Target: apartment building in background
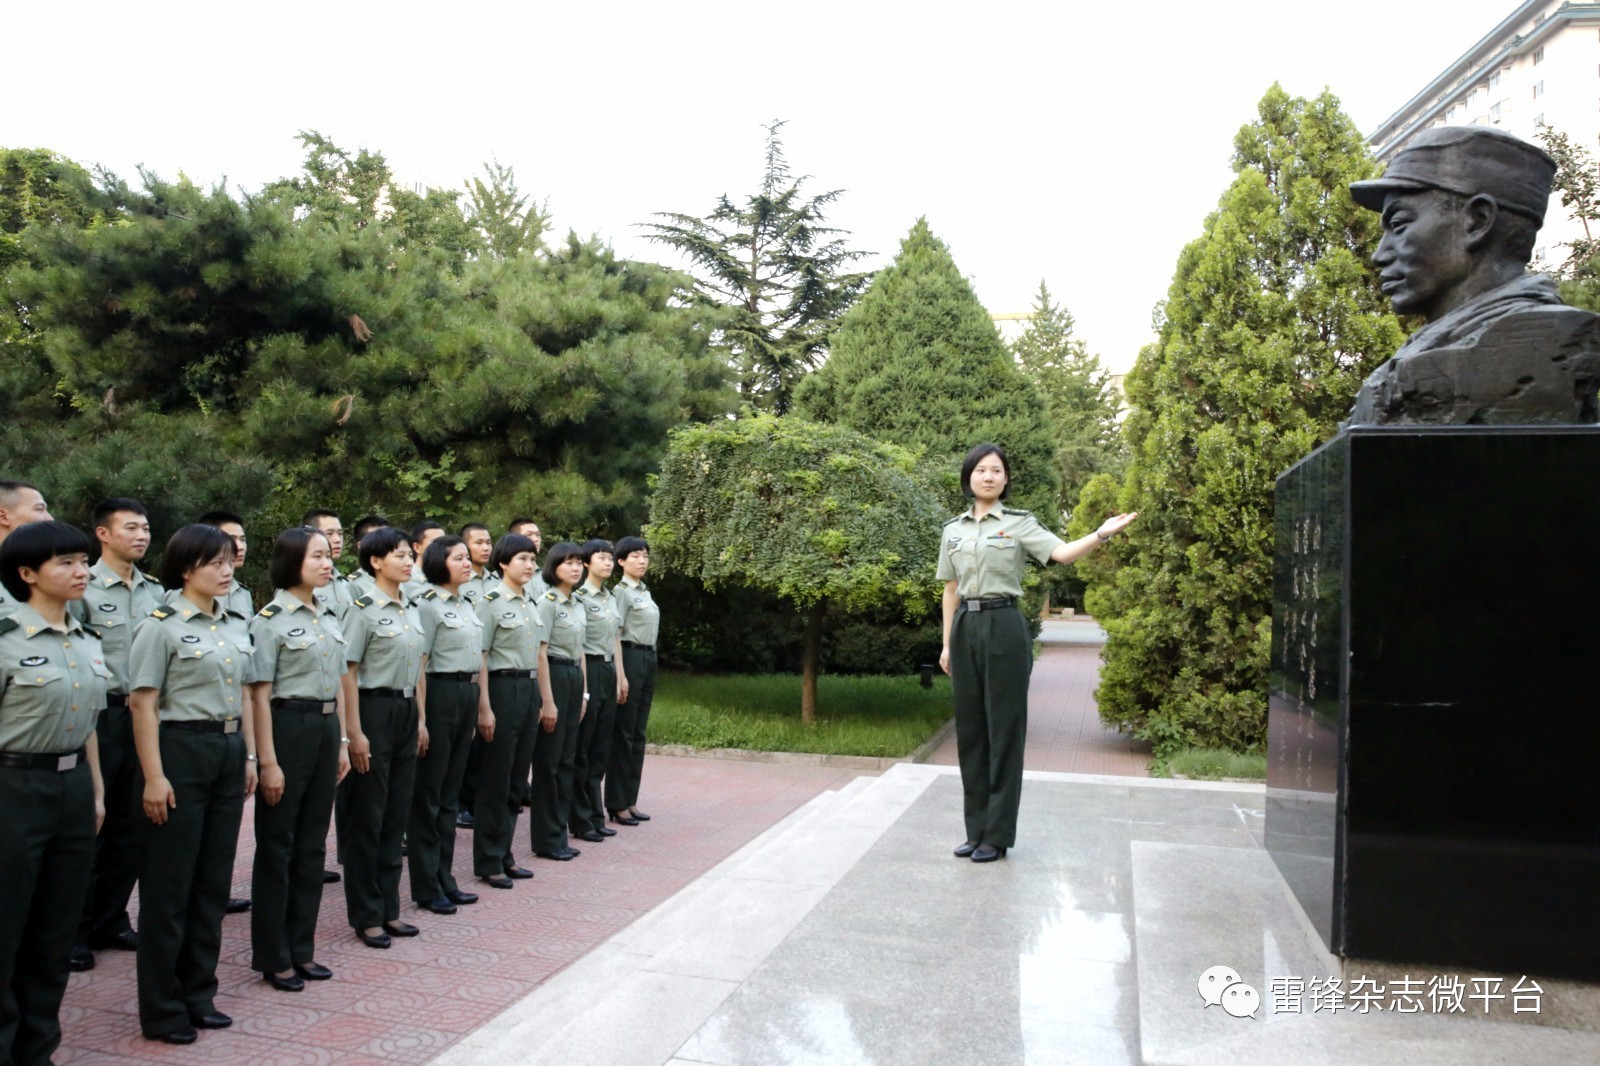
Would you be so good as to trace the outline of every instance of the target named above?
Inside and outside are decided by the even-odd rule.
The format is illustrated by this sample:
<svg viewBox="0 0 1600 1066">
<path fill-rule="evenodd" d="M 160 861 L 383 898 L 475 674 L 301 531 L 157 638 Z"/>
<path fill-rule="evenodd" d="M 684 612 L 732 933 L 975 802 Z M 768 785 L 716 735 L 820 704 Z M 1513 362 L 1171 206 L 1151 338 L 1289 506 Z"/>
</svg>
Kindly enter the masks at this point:
<svg viewBox="0 0 1600 1066">
<path fill-rule="evenodd" d="M 1537 130 L 1542 124 L 1558 130 L 1600 159 L 1600 4 L 1532 0 L 1522 3 L 1468 51 L 1430 81 L 1368 137 L 1381 163 L 1389 161 L 1419 131 L 1440 126 L 1475 125 L 1495 127 L 1537 144 Z M 1574 220 L 1553 194 L 1535 252 L 1533 269 L 1555 269 L 1567 259 L 1569 241 L 1582 234 L 1582 225 Z"/>
</svg>

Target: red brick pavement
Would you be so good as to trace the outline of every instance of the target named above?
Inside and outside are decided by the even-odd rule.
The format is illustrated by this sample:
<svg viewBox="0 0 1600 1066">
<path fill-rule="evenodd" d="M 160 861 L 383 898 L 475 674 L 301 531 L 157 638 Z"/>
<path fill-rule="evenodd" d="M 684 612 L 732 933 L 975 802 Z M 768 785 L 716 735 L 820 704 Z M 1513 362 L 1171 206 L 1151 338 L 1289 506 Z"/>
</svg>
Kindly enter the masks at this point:
<svg viewBox="0 0 1600 1066">
<path fill-rule="evenodd" d="M 1100 646 L 1076 644 L 1044 644 L 1040 658 L 1035 662 L 1029 690 L 1029 729 L 1024 765 L 1027 770 L 1134 776 L 1146 776 L 1150 760 L 1149 747 L 1102 725 L 1092 693 L 1098 681 Z M 929 757 L 930 764 L 956 765 L 956 743 L 953 735 Z"/>
<path fill-rule="evenodd" d="M 72 976 L 62 1011 L 64 1039 L 57 1063 L 108 1064 L 133 1060 L 211 1066 L 224 1064 L 409 1063 L 426 1061 L 530 992 L 536 986 L 667 899 L 805 802 L 858 776 L 856 772 L 810 767 L 653 756 L 647 764 L 642 806 L 653 820 L 636 828 L 622 827 L 605 844 L 582 844 L 583 856 L 568 864 L 528 859 L 525 835 L 519 834 L 518 854 L 537 875 L 506 892 L 487 888 L 470 875 L 470 833 L 459 834 L 456 873 L 464 889 L 478 892 L 482 901 L 451 916 L 434 916 L 403 900 L 402 917 L 423 929 L 419 938 L 397 940 L 389 951 L 360 946 L 345 923 L 342 885 L 327 885 L 320 919 L 318 958 L 337 975 L 295 994 L 273 991 L 249 967 L 248 914 L 225 918 L 217 1007 L 236 1019 L 231 1030 L 205 1032 L 188 1048 L 143 1040 L 139 1030 L 132 953 L 100 952 L 96 970 Z M 235 895 L 247 895 L 253 842 L 251 809 L 247 805 L 235 874 Z"/>
</svg>

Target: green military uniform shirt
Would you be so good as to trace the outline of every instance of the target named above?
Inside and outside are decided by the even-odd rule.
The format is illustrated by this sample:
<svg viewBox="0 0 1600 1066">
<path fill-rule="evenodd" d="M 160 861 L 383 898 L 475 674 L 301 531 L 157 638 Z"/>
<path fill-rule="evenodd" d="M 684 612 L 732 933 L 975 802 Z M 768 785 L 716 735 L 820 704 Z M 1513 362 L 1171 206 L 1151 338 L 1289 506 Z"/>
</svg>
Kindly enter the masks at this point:
<svg viewBox="0 0 1600 1066">
<path fill-rule="evenodd" d="M 403 600 L 392 600 L 374 586 L 373 590 L 354 601 L 344 620 L 345 654 L 348 662 L 359 664 L 358 688 L 414 689 L 418 681 L 425 638 L 416 606 Z"/>
<path fill-rule="evenodd" d="M 408 602 L 414 602 L 420 599 L 421 595 L 431 586 L 423 573 L 419 554 L 413 568 L 412 576 L 401 585 L 401 590 Z"/>
<path fill-rule="evenodd" d="M 204 612 L 180 594 L 172 604 L 158 609 L 135 627 L 130 653 L 129 683 L 132 689 L 150 688 L 159 689 L 159 717 L 162 722 L 230 720 L 242 717 L 242 686 L 255 681 L 253 654 L 247 620 L 216 602 L 213 613 Z"/>
<path fill-rule="evenodd" d="M 329 607 L 334 612 L 336 619 L 341 619 L 359 593 L 355 591 L 349 579 L 335 571 L 333 578 L 328 585 L 314 591 L 314 596 Z"/>
<path fill-rule="evenodd" d="M 83 747 L 93 732 L 113 675 L 105 661 L 99 639 L 74 617 L 67 616 L 65 630 L 53 628 L 30 606 L 19 603 L 10 617 L 0 621 L 0 751 L 17 754 L 65 754 Z M 6 811 L 4 817 L 14 817 L 18 812 Z"/>
<path fill-rule="evenodd" d="M 1 584 L 0 587 L 0 620 L 16 613 L 20 605 Z"/>
<path fill-rule="evenodd" d="M 352 600 L 368 595 L 376 588 L 375 577 L 363 568 L 357 567 L 345 578 Z"/>
<path fill-rule="evenodd" d="M 460 586 L 459 594 L 462 599 L 475 606 L 482 601 L 487 594 L 500 584 L 500 578 L 498 574 L 486 569 L 481 574 L 476 573 L 466 582 Z"/>
<path fill-rule="evenodd" d="M 92 626 L 101 637 L 106 662 L 115 676 L 110 691 L 125 696 L 131 691 L 128 682 L 129 656 L 134 627 L 165 601 L 164 590 L 152 579 L 135 568 L 130 581 L 125 581 L 110 568 L 102 557 L 91 569 L 89 583 L 81 600 L 71 601 L 69 607 L 78 618 Z"/>
<path fill-rule="evenodd" d="M 531 587 L 525 586 L 519 594 L 513 595 L 508 585 L 503 584 L 487 594 L 476 610 L 483 627 L 482 648 L 488 655 L 488 669 L 492 671 L 501 669 L 532 670 L 537 669 L 537 651 L 542 635 L 536 603 L 531 597 Z"/>
<path fill-rule="evenodd" d="M 248 621 L 255 613 L 252 595 L 248 589 L 234 581 L 229 592 L 222 599 L 224 609 Z M 165 602 L 167 606 L 180 606 L 184 591 L 180 588 L 166 591 Z"/>
<path fill-rule="evenodd" d="M 654 648 L 658 640 L 660 613 L 646 584 L 624 576 L 613 590 L 616 604 L 620 637 L 624 642 L 642 645 Z"/>
<path fill-rule="evenodd" d="M 1027 556 L 1043 564 L 1063 541 L 1041 525 L 1030 512 L 997 505 L 979 520 L 970 509 L 944 523 L 936 580 L 957 582 L 958 596 L 963 599 L 1020 596 Z"/>
<path fill-rule="evenodd" d="M 336 699 L 340 676 L 347 670 L 343 639 L 333 607 L 320 601 L 309 607 L 288 590 L 278 590 L 273 600 L 250 621 L 249 630 L 254 646 L 254 673 L 256 681 L 272 683 L 272 697 L 326 702 Z"/>
<path fill-rule="evenodd" d="M 576 588 L 574 598 L 585 616 L 584 654 L 600 655 L 609 661 L 615 656 L 618 625 L 617 608 L 614 596 L 609 589 L 586 582 Z"/>
<path fill-rule="evenodd" d="M 548 644 L 548 653 L 581 662 L 587 625 L 583 608 L 572 598 L 555 589 L 550 589 L 537 602 L 541 631 L 540 639 Z"/>
<path fill-rule="evenodd" d="M 476 673 L 482 665 L 484 648 L 483 623 L 474 606 L 459 594 L 452 594 L 440 587 L 433 586 L 423 593 L 418 606 L 424 640 L 424 653 L 428 656 L 427 671 L 443 673 L 468 672 Z"/>
</svg>

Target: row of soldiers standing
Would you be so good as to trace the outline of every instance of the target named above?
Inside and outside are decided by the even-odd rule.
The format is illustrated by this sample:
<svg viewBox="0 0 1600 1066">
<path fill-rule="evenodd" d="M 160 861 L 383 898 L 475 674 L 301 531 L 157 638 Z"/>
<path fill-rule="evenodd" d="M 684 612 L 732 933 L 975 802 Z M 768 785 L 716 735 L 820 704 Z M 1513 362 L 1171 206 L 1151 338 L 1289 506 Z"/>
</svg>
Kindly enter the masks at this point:
<svg viewBox="0 0 1600 1066">
<path fill-rule="evenodd" d="M 77 787 L 106 819 L 96 841 L 82 804 L 54 803 L 60 826 L 10 825 L 0 831 L 3 877 L 36 905 L 0 936 L 0 1050 L 17 1062 L 47 1062 L 57 1043 L 69 947 L 77 969 L 93 966 L 93 949 L 137 950 L 144 1035 L 176 1044 L 232 1023 L 214 1004 L 222 912 L 252 905 L 227 899 L 244 797 L 256 789 L 251 963 L 273 987 L 293 992 L 333 974 L 314 959 L 314 933 L 326 868 L 324 842 L 335 807 L 349 921 L 362 943 L 381 948 L 418 930 L 399 916 L 401 853 L 409 833 L 412 899 L 440 915 L 477 901 L 451 875 L 455 832 L 469 757 L 479 762 L 466 807 L 475 813 L 473 870 L 485 884 L 504 890 L 532 874 L 512 857 L 512 837 L 520 806 L 530 806 L 529 851 L 557 862 L 577 857 L 567 833 L 595 842 L 646 819 L 636 804 L 654 675 L 658 612 L 643 581 L 650 554 L 641 538 L 555 545 L 540 568 L 538 526 L 524 520 L 497 541 L 477 522 L 453 537 L 431 522 L 402 534 L 374 515 L 357 524 L 359 570 L 337 574 L 345 533 L 333 511 L 315 511 L 275 541 L 270 571 L 276 595 L 258 613 L 231 575 L 247 551 L 242 519 L 219 511 L 176 533 L 163 555 L 161 587 L 136 568 L 151 542 L 145 509 L 132 499 L 105 500 L 92 515 L 101 558 L 89 569 L 87 537 L 51 517 L 40 492 L 24 482 L 0 483 L 0 614 L 0 645 L 64 641 L 73 668 L 83 658 L 94 707 L 59 715 L 55 733 L 14 722 L 32 676 L 51 675 L 50 656 L 21 654 L 0 661 L 0 787 L 28 795 Z M 83 582 L 60 593 L 72 610 L 53 620 L 36 581 L 42 551 L 69 561 L 82 553 Z M 133 931 L 126 908 L 136 879 L 140 885 L 140 930 Z M 58 723 L 88 738 L 75 749 Z M 626 575 L 611 589 L 605 583 L 619 561 Z M 86 900 L 64 919 L 62 899 Z"/>
</svg>

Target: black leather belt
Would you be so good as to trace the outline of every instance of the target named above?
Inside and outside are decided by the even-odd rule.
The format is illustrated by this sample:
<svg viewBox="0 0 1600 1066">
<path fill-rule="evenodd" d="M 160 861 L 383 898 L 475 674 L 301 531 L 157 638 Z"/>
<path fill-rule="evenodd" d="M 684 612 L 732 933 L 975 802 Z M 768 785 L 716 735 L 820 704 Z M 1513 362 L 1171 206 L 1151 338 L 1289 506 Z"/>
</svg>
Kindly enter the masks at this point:
<svg viewBox="0 0 1600 1066">
<path fill-rule="evenodd" d="M 972 599 L 964 599 L 959 602 L 968 611 L 984 611 L 1004 608 L 1015 607 L 1017 601 L 1015 597 L 1000 597 L 996 598 Z"/>
<path fill-rule="evenodd" d="M 301 712 L 328 715 L 335 713 L 336 707 L 336 702 L 332 700 L 326 701 L 320 701 L 304 699 L 273 697 L 270 702 L 274 709 L 282 709 Z"/>
<path fill-rule="evenodd" d="M 359 693 L 380 697 L 398 699 L 411 699 L 414 695 L 414 688 L 410 687 L 405 688 L 371 687 L 359 689 Z"/>
<path fill-rule="evenodd" d="M 646 644 L 624 640 L 621 643 L 623 647 L 651 651 L 656 650 L 654 645 Z"/>
<path fill-rule="evenodd" d="M 431 679 L 441 679 L 460 682 L 471 682 L 477 679 L 477 671 L 456 671 L 452 672 L 440 671 L 438 672 L 428 672 L 426 676 Z"/>
<path fill-rule="evenodd" d="M 108 707 L 128 707 L 128 696 L 120 693 L 107 693 L 107 703 Z"/>
<path fill-rule="evenodd" d="M 531 679 L 536 676 L 536 671 L 531 669 L 498 669 L 488 671 L 489 677 L 502 678 L 516 678 Z"/>
<path fill-rule="evenodd" d="M 574 659 L 562 656 L 547 653 L 547 661 L 552 664 L 556 665 L 575 666 L 576 662 Z"/>
<path fill-rule="evenodd" d="M 200 733 L 217 734 L 232 734 L 239 731 L 241 723 L 239 718 L 232 718 L 224 720 L 188 721 L 160 721 L 161 728 Z"/>
<path fill-rule="evenodd" d="M 586 653 L 585 658 L 589 661 L 593 661 L 597 660 L 609 663 L 611 661 L 611 657 L 604 654 L 596 653 Z"/>
<path fill-rule="evenodd" d="M 0 767 L 7 768 L 49 770 L 63 772 L 75 768 L 83 759 L 86 749 L 81 747 L 74 751 L 62 754 L 37 754 L 0 752 Z"/>
</svg>

